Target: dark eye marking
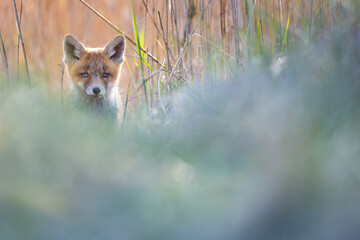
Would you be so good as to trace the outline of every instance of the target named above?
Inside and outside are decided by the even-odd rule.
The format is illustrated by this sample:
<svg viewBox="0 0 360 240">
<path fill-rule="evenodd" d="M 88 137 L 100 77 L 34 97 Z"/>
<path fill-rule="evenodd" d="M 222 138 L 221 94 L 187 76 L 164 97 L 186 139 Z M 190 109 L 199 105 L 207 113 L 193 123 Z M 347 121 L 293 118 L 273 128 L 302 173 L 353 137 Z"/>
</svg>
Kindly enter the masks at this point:
<svg viewBox="0 0 360 240">
<path fill-rule="evenodd" d="M 108 73 L 103 73 L 102 77 L 103 75 L 103 78 L 108 78 L 110 74 Z"/>
<path fill-rule="evenodd" d="M 84 78 L 88 78 L 89 76 L 89 74 L 87 73 L 81 73 L 81 76 Z"/>
</svg>

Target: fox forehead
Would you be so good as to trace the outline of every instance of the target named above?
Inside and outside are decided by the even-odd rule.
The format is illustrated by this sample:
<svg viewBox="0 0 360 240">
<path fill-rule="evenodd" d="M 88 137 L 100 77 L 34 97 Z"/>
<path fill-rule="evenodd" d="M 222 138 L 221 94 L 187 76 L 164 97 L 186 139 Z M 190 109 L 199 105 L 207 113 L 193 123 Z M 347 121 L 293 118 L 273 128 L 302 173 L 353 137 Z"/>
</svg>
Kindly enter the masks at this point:
<svg viewBox="0 0 360 240">
<path fill-rule="evenodd" d="M 86 52 L 79 61 L 75 64 L 74 68 L 78 71 L 82 72 L 86 72 L 92 74 L 107 72 L 115 72 L 119 70 L 119 65 L 110 60 L 103 52 L 103 48 L 86 48 Z"/>
</svg>

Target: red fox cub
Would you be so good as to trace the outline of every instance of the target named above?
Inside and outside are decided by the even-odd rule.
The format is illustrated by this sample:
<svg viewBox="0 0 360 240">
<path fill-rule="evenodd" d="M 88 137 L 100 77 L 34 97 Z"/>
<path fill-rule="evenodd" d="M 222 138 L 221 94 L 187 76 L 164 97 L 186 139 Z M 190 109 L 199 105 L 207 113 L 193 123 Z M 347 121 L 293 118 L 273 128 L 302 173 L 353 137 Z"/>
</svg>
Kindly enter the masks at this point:
<svg viewBox="0 0 360 240">
<path fill-rule="evenodd" d="M 76 105 L 83 106 L 91 109 L 101 116 L 114 118 L 118 120 L 122 120 L 123 105 L 118 91 L 121 68 L 124 59 L 125 43 L 123 36 L 118 36 L 111 41 L 102 48 L 87 48 L 80 42 L 70 35 L 67 35 L 64 40 L 64 60 L 69 78 L 72 84 L 72 93 L 75 98 Z"/>
</svg>

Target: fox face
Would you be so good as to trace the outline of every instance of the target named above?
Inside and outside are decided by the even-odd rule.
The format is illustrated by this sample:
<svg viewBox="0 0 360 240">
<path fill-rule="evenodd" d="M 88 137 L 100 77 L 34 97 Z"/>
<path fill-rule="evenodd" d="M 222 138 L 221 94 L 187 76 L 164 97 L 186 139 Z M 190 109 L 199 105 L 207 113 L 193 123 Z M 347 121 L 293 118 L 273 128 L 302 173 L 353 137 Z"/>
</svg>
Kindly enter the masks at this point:
<svg viewBox="0 0 360 240">
<path fill-rule="evenodd" d="M 106 98 L 117 88 L 120 75 L 121 67 L 124 58 L 125 42 L 123 36 L 118 36 L 111 41 L 102 48 L 87 48 L 80 42 L 70 35 L 67 35 L 64 40 L 64 59 L 69 77 L 74 87 L 79 94 L 89 99 L 93 99 Z"/>
</svg>

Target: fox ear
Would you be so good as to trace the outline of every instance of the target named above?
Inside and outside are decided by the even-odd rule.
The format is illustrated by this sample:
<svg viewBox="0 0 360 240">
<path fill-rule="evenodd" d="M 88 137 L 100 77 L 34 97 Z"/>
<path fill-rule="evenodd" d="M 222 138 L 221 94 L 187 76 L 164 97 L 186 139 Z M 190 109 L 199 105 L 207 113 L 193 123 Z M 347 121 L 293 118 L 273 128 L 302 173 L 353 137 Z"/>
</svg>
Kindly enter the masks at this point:
<svg viewBox="0 0 360 240">
<path fill-rule="evenodd" d="M 107 44 L 106 45 L 104 49 L 104 54 L 115 63 L 119 64 L 123 61 L 124 57 L 125 46 L 125 42 L 124 38 L 120 35 L 119 35 Z"/>
<path fill-rule="evenodd" d="M 81 58 L 85 53 L 85 48 L 81 42 L 80 42 L 71 35 L 67 35 L 64 40 L 64 58 L 66 63 L 74 62 L 80 60 Z"/>
</svg>

